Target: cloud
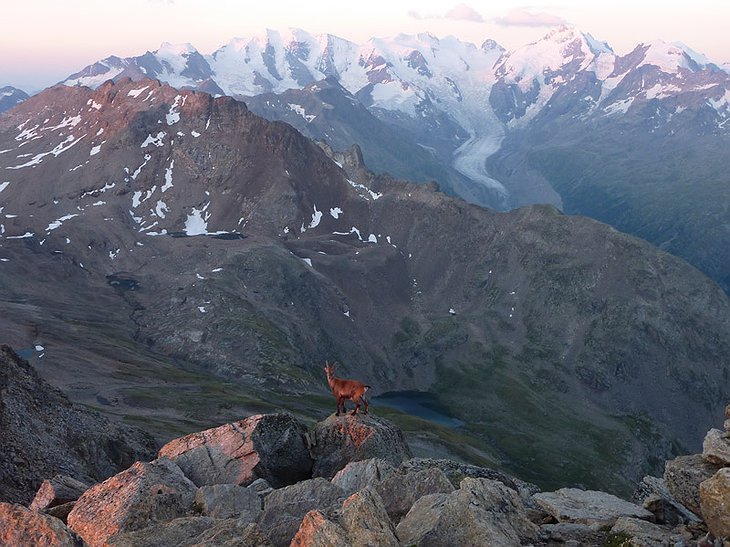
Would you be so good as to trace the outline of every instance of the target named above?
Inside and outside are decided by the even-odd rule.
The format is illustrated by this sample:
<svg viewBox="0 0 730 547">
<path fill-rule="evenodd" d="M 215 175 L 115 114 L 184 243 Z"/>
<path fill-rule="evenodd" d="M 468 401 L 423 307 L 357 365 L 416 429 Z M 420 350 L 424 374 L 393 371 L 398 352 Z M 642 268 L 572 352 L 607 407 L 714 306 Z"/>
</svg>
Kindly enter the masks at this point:
<svg viewBox="0 0 730 547">
<path fill-rule="evenodd" d="M 462 20 L 477 22 L 483 22 L 484 20 L 480 14 L 472 8 L 463 3 L 462 3 L 449 10 L 445 15 L 445 19 Z"/>
<path fill-rule="evenodd" d="M 415 10 L 409 10 L 407 14 L 410 17 L 417 20 L 421 20 L 425 17 L 417 11 Z"/>
<path fill-rule="evenodd" d="M 566 21 L 560 17 L 543 12 L 534 13 L 522 8 L 516 8 L 511 10 L 504 16 L 495 18 L 495 22 L 499 25 L 504 26 L 546 27 L 556 26 L 564 24 Z"/>
</svg>

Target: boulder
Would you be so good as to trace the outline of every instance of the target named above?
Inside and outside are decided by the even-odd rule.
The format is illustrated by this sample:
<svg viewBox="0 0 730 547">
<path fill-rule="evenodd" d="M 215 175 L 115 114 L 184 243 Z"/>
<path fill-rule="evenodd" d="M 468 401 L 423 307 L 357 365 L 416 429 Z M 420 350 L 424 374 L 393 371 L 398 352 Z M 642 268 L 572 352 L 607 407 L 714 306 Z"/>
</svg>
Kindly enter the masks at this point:
<svg viewBox="0 0 730 547">
<path fill-rule="evenodd" d="M 450 494 L 431 494 L 421 497 L 397 526 L 396 533 L 402 544 L 409 545 L 488 545 L 496 547 L 520 545 L 530 542 L 537 536 L 538 527 L 527 519 L 523 502 L 517 492 L 507 487 L 500 482 L 487 479 L 465 478 L 458 489 Z"/>
<path fill-rule="evenodd" d="M 350 494 L 365 488 L 369 486 L 373 486 L 380 482 L 396 470 L 391 464 L 384 460 L 376 458 L 370 459 L 348 463 L 344 468 L 337 472 L 331 482 L 342 489 L 345 493 Z"/>
<path fill-rule="evenodd" d="M 387 420 L 367 415 L 353 415 L 338 416 L 332 415 L 324 421 L 317 424 L 312 432 L 312 446 L 311 451 L 314 461 L 313 476 L 331 479 L 336 473 L 351 462 L 373 458 L 379 458 L 393 465 L 397 465 L 412 456 L 399 428 Z"/>
<path fill-rule="evenodd" d="M 726 438 L 725 432 L 717 429 L 710 429 L 703 442 L 703 449 L 702 456 L 704 460 L 712 464 L 723 466 L 730 466 L 730 439 Z"/>
<path fill-rule="evenodd" d="M 590 491 L 573 488 L 564 488 L 554 492 L 544 492 L 533 495 L 536 502 L 559 522 L 570 522 L 588 524 L 613 525 L 619 517 L 631 517 L 648 520 L 652 519 L 653 515 L 644 508 L 610 494 L 598 491 Z"/>
<path fill-rule="evenodd" d="M 670 528 L 662 526 L 643 520 L 627 517 L 620 517 L 611 529 L 607 539 L 607 544 L 612 546 L 611 538 L 631 538 L 631 546 L 640 547 L 658 547 L 683 544 L 682 537 Z"/>
<path fill-rule="evenodd" d="M 393 523 L 397 524 L 408 512 L 416 501 L 423 496 L 429 494 L 444 493 L 448 494 L 454 491 L 455 489 L 444 473 L 439 468 L 431 468 L 422 470 L 403 473 L 393 473 L 374 487 L 384 502 L 387 513 Z"/>
<path fill-rule="evenodd" d="M 346 533 L 342 527 L 327 518 L 320 511 L 314 510 L 308 512 L 302 520 L 300 526 L 291 542 L 290 547 L 351 547 L 352 545 L 348 538 Z"/>
<path fill-rule="evenodd" d="M 674 526 L 685 523 L 696 523 L 701 520 L 691 511 L 674 498 L 663 479 L 657 477 L 645 476 L 639 484 L 633 496 L 633 500 L 640 504 L 654 515 L 656 524 L 666 524 Z"/>
<path fill-rule="evenodd" d="M 159 452 L 160 457 L 168 457 L 177 463 L 188 477 L 198 486 L 229 483 L 245 486 L 262 477 L 276 488 L 292 484 L 311 477 L 312 461 L 307 447 L 306 436 L 307 430 L 303 424 L 288 414 L 269 414 L 254 416 L 170 441 Z"/>
<path fill-rule="evenodd" d="M 590 546 L 605 545 L 607 534 L 605 527 L 576 523 L 562 522 L 564 523 L 556 523 L 544 524 L 540 527 L 539 538 L 541 541 L 537 544 L 541 545 Z"/>
<path fill-rule="evenodd" d="M 274 490 L 268 482 L 264 478 L 259 478 L 252 482 L 247 488 L 255 492 L 262 501 L 269 493 L 270 493 Z"/>
<path fill-rule="evenodd" d="M 454 487 L 458 488 L 464 478 L 484 478 L 501 482 L 506 486 L 520 493 L 523 500 L 528 506 L 533 506 L 532 494 L 539 492 L 539 488 L 535 485 L 521 480 L 496 470 L 463 463 L 447 459 L 413 458 L 403 462 L 398 469 L 399 472 L 417 471 L 432 468 L 437 468 L 444 472 Z"/>
<path fill-rule="evenodd" d="M 700 503 L 702 515 L 711 533 L 716 537 L 730 537 L 730 467 L 725 467 L 716 472 L 714 476 L 704 481 L 700 485 Z"/>
<path fill-rule="evenodd" d="M 44 511 L 53 507 L 75 501 L 89 488 L 89 485 L 68 476 L 62 475 L 56 475 L 51 479 L 47 479 L 43 481 L 29 507 L 33 510 L 40 511 Z"/>
<path fill-rule="evenodd" d="M 66 527 L 60 520 L 45 514 L 21 506 L 23 505 L 0 502 L 0 545 L 7 546 L 35 546 L 46 545 L 56 547 L 81 547 L 86 545 L 80 537 Z"/>
<path fill-rule="evenodd" d="M 226 519 L 235 518 L 242 521 L 253 522 L 257 519 L 262 510 L 261 501 L 256 491 L 233 484 L 209 485 L 201 487 L 197 490 L 195 497 L 195 509 L 203 515 L 219 519 Z"/>
<path fill-rule="evenodd" d="M 665 466 L 664 477 L 667 487 L 674 497 L 684 506 L 697 515 L 701 515 L 699 491 L 700 483 L 712 477 L 720 467 L 705 461 L 701 455 L 691 455 L 687 456 L 681 456 L 666 462 Z"/>
<path fill-rule="evenodd" d="M 137 530 L 157 523 L 171 520 L 185 515 L 191 510 L 197 488 L 182 472 L 176 464 L 169 459 L 164 458 L 148 463 L 137 462 L 128 469 L 87 490 L 78 500 L 68 516 L 69 527 L 77 533 L 93 547 L 104 545 L 105 541 L 113 535 L 124 532 Z"/>
<path fill-rule="evenodd" d="M 267 537 L 256 524 L 237 519 L 227 519 L 221 520 L 208 517 L 181 517 L 165 523 L 161 523 L 133 532 L 122 533 L 111 537 L 105 545 L 109 547 L 190 547 L 196 546 L 217 547 L 270 547 L 271 545 Z"/>
<path fill-rule="evenodd" d="M 354 546 L 369 545 L 398 547 L 399 543 L 395 535 L 393 525 L 389 518 L 383 501 L 375 490 L 370 487 L 353 494 L 343 502 L 339 521 L 346 532 L 350 543 Z"/>
<path fill-rule="evenodd" d="M 274 545 L 289 545 L 298 529 L 303 518 L 311 510 L 324 510 L 340 502 L 345 496 L 343 491 L 323 478 L 315 478 L 273 491 L 266 498 L 264 502 L 264 509 L 258 520 L 259 525 L 263 531 L 267 533 Z"/>
</svg>

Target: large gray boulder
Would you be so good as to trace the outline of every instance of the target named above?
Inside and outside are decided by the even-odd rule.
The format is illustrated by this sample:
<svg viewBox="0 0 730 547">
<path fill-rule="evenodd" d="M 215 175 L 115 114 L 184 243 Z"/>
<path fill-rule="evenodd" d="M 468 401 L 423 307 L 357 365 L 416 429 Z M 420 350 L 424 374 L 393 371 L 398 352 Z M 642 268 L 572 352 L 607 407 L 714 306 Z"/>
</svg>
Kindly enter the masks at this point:
<svg viewBox="0 0 730 547">
<path fill-rule="evenodd" d="M 630 517 L 647 520 L 653 519 L 652 513 L 642 507 L 607 493 L 598 491 L 590 491 L 573 488 L 564 488 L 554 492 L 544 492 L 533 495 L 536 502 L 555 519 L 559 522 L 567 522 L 613 526 L 619 517 Z"/>
<path fill-rule="evenodd" d="M 182 472 L 176 464 L 169 459 L 163 458 L 149 463 L 137 462 L 128 469 L 87 490 L 78 500 L 68 516 L 69 527 L 77 533 L 92 547 L 103 546 L 108 538 L 121 532 L 138 530 L 160 522 L 168 521 L 185 515 L 191 510 L 197 488 Z"/>
<path fill-rule="evenodd" d="M 59 519 L 29 509 L 19 504 L 0 502 L 0 545 L 9 547 L 34 546 L 46 545 L 56 547 L 82 547 L 86 545 L 80 537 L 70 530 Z"/>
<path fill-rule="evenodd" d="M 665 526 L 661 526 L 644 520 L 627 517 L 620 517 L 616 522 L 609 532 L 608 541 L 613 537 L 630 537 L 632 547 L 659 547 L 679 545 L 685 544 L 681 535 L 674 532 L 672 528 Z"/>
<path fill-rule="evenodd" d="M 290 545 L 298 547 L 335 547 L 360 546 L 397 547 L 399 543 L 394 531 L 393 525 L 389 519 L 382 500 L 376 491 L 370 486 L 356 492 L 344 500 L 340 508 L 331 508 L 327 511 L 310 511 L 303 519 Z"/>
<path fill-rule="evenodd" d="M 107 542 L 108 547 L 197 547 L 201 546 L 210 547 L 271 547 L 267 536 L 253 523 L 238 519 L 216 519 L 209 517 L 182 517 L 168 522 L 156 524 L 134 532 L 121 533 L 111 537 Z"/>
<path fill-rule="evenodd" d="M 258 478 L 263 478 L 276 488 L 292 484 L 311 477 L 312 463 L 306 440 L 307 430 L 304 424 L 287 414 L 268 414 L 255 416 L 169 441 L 159 452 L 160 457 L 168 457 L 177 463 L 188 477 L 198 486 L 217 484 L 237 484 L 246 486 Z"/>
<path fill-rule="evenodd" d="M 353 415 L 338 416 L 332 415 L 325 420 L 316 424 L 311 434 L 312 444 L 311 451 L 314 461 L 313 476 L 330 479 L 350 462 L 374 458 L 382 459 L 395 466 L 412 457 L 410 450 L 405 441 L 401 430 L 389 421 L 369 415 Z"/>
<path fill-rule="evenodd" d="M 261 500 L 255 490 L 233 484 L 226 484 L 222 485 L 208 485 L 198 488 L 195 497 L 195 509 L 202 515 L 220 519 L 227 519 L 234 518 L 242 521 L 253 522 L 257 519 L 262 510 Z"/>
<path fill-rule="evenodd" d="M 512 547 L 530 542 L 536 537 L 538 529 L 527 517 L 525 507 L 518 493 L 500 482 L 487 479 L 466 478 L 462 481 L 460 489 L 448 494 L 432 494 L 421 497 L 397 526 L 396 534 L 403 545 L 489 545 L 495 547 Z"/>
<path fill-rule="evenodd" d="M 650 476 L 645 476 L 639 484 L 633 496 L 633 500 L 637 502 L 654 515 L 656 523 L 661 524 L 675 525 L 686 523 L 696 523 L 700 522 L 699 517 L 679 502 L 672 494 L 667 487 L 666 482 L 662 478 Z"/>
<path fill-rule="evenodd" d="M 311 510 L 325 510 L 335 505 L 339 506 L 345 495 L 343 491 L 323 478 L 315 478 L 273 491 L 265 498 L 263 511 L 259 518 L 258 523 L 262 530 L 268 534 L 273 544 L 277 546 L 289 544 L 297 531 L 303 518 Z"/>
<path fill-rule="evenodd" d="M 374 486 L 382 481 L 396 470 L 388 461 L 377 458 L 370 458 L 370 459 L 353 462 L 348 463 L 345 467 L 336 473 L 331 482 L 335 485 L 343 489 L 348 495 L 365 488 L 369 486 Z"/>
<path fill-rule="evenodd" d="M 700 502 L 702 515 L 711 533 L 716 537 L 730 537 L 730 467 L 721 468 L 713 477 L 704 481 L 700 484 Z"/>
<path fill-rule="evenodd" d="M 726 436 L 726 432 L 716 429 L 712 429 L 708 431 L 703 442 L 703 448 L 702 457 L 709 463 L 722 466 L 730 466 L 730 439 Z"/>
<path fill-rule="evenodd" d="M 416 501 L 426 494 L 444 493 L 448 494 L 454 491 L 455 489 L 444 473 L 439 468 L 431 468 L 407 473 L 393 473 L 374 487 L 382 499 L 389 517 L 396 525 L 406 515 Z"/>
<path fill-rule="evenodd" d="M 700 454 L 678 457 L 665 463 L 664 479 L 669 490 L 680 503 L 697 515 L 701 515 L 699 488 L 700 483 L 710 478 L 719 470 L 720 466 L 707 462 Z"/>
</svg>

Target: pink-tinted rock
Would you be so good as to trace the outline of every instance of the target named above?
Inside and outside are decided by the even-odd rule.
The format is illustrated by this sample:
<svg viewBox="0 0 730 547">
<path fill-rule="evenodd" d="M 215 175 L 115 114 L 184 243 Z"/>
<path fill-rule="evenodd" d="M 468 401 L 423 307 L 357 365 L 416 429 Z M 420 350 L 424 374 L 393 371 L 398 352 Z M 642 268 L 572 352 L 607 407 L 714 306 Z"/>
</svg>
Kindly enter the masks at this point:
<svg viewBox="0 0 730 547">
<path fill-rule="evenodd" d="M 81 547 L 86 545 L 75 533 L 70 530 L 58 519 L 26 508 L 18 504 L 0 502 L 0 545 L 11 547 L 38 546 L 61 547 Z"/>
<path fill-rule="evenodd" d="M 730 537 L 730 467 L 726 467 L 719 470 L 714 476 L 700 484 L 700 502 L 702 515 L 711 533 L 716 537 Z"/>
<path fill-rule="evenodd" d="M 185 515 L 191 510 L 197 489 L 193 483 L 185 477 L 177 465 L 168 459 L 164 458 L 148 463 L 137 462 L 128 469 L 87 490 L 78 500 L 68 516 L 69 527 L 77 533 L 92 547 L 103 546 L 109 537 L 122 532 L 138 530 L 157 523 L 171 520 Z"/>
<path fill-rule="evenodd" d="M 33 510 L 41 511 L 77 500 L 89 487 L 89 485 L 73 478 L 63 475 L 57 475 L 50 479 L 44 480 L 37 492 L 29 508 Z"/>
<path fill-rule="evenodd" d="M 311 477 L 312 462 L 306 443 L 306 426 L 288 414 L 258 415 L 172 440 L 160 449 L 158 456 L 171 458 L 197 486 L 217 484 L 235 484 L 246 486 L 258 478 L 264 478 L 276 489 Z"/>
</svg>

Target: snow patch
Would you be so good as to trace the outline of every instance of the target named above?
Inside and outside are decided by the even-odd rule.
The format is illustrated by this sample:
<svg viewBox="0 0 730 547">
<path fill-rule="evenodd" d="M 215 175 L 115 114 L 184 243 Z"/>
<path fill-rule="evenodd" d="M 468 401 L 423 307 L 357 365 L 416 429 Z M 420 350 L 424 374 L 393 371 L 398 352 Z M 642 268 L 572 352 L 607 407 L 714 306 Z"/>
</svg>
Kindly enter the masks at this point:
<svg viewBox="0 0 730 547">
<path fill-rule="evenodd" d="M 347 178 L 347 181 L 352 187 L 356 189 L 361 196 L 367 199 L 368 194 L 372 200 L 376 200 L 380 198 L 384 194 L 374 192 L 364 185 L 355 182 Z"/>
<path fill-rule="evenodd" d="M 151 144 L 157 147 L 161 147 L 164 145 L 163 140 L 166 135 L 165 131 L 160 131 L 153 137 L 150 133 L 145 140 L 141 145 L 141 148 L 145 148 Z"/>
<path fill-rule="evenodd" d="M 322 212 L 317 210 L 316 205 L 313 206 L 314 211 L 312 215 L 312 219 L 309 225 L 309 229 L 316 228 L 319 224 L 323 215 Z"/>
<path fill-rule="evenodd" d="M 163 193 L 168 189 L 173 187 L 172 178 L 172 173 L 174 165 L 174 158 L 166 169 L 165 174 L 165 184 L 160 188 Z"/>
<path fill-rule="evenodd" d="M 76 214 L 70 214 L 62 217 L 50 223 L 46 229 L 46 231 L 49 231 L 54 230 L 58 228 L 62 225 L 64 221 L 68 220 L 80 215 Z"/>
<path fill-rule="evenodd" d="M 127 96 L 132 96 L 130 97 L 138 98 L 140 94 L 144 91 L 149 88 L 149 85 L 138 89 L 134 89 L 129 91 Z"/>
<path fill-rule="evenodd" d="M 7 188 L 10 183 L 11 182 L 8 181 L 0 183 L 0 192 L 1 192 Z"/>
<path fill-rule="evenodd" d="M 335 219 L 339 219 L 339 216 L 343 214 L 343 212 L 341 208 L 337 207 L 330 209 L 330 215 Z"/>
<path fill-rule="evenodd" d="M 210 202 L 200 209 L 193 208 L 191 213 L 186 218 L 184 231 L 188 236 L 203 235 L 207 234 L 207 222 L 210 217 L 210 213 L 206 211 L 210 204 Z"/>
<path fill-rule="evenodd" d="M 288 106 L 290 110 L 298 114 L 303 118 L 304 118 L 306 122 L 310 122 L 317 117 L 315 115 L 311 115 L 307 114 L 305 110 L 301 105 L 289 103 Z"/>
</svg>

